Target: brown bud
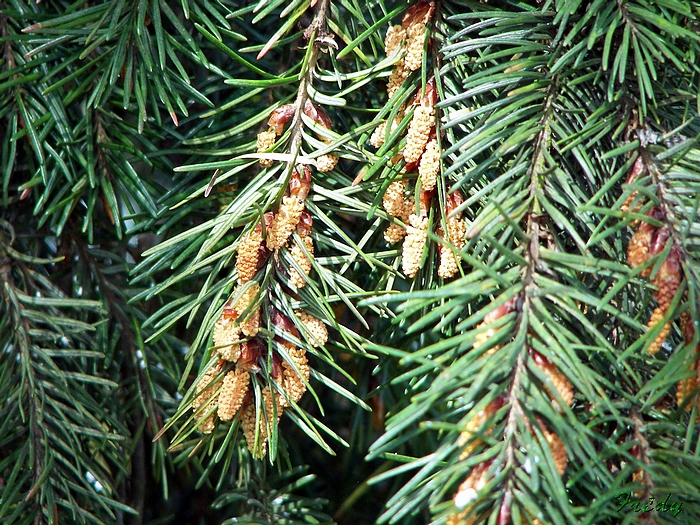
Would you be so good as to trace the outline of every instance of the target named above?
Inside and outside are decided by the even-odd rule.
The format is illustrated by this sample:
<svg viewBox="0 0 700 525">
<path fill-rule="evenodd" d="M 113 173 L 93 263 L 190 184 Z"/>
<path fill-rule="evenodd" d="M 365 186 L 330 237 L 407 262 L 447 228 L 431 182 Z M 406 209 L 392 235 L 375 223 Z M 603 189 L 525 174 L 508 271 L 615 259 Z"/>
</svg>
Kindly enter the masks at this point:
<svg viewBox="0 0 700 525">
<path fill-rule="evenodd" d="M 671 249 L 667 258 L 662 262 L 652 283 L 659 289 L 654 293 L 658 306 L 654 311 L 648 323 L 648 328 L 651 329 L 657 325 L 666 315 L 680 286 L 682 277 L 681 275 L 680 254 L 678 248 L 674 245 Z M 667 322 L 646 351 L 651 355 L 656 354 L 661 348 L 669 334 L 671 329 L 671 322 Z"/>
<path fill-rule="evenodd" d="M 304 112 L 307 116 L 314 120 L 318 124 L 327 129 L 332 129 L 332 121 L 322 108 L 312 103 L 311 101 L 307 100 L 305 105 Z"/>
<path fill-rule="evenodd" d="M 419 201 L 420 215 L 423 217 L 427 217 L 429 210 L 431 201 L 435 193 L 435 190 L 421 190 L 419 195 L 420 203 Z"/>
<path fill-rule="evenodd" d="M 280 381 L 282 377 L 283 373 L 282 361 L 280 356 L 276 353 L 272 353 L 270 376 L 276 381 Z"/>
<path fill-rule="evenodd" d="M 296 327 L 291 319 L 284 315 L 277 309 L 273 309 L 271 312 L 271 319 L 273 324 L 281 330 L 289 333 L 295 337 L 299 338 L 299 333 Z"/>
<path fill-rule="evenodd" d="M 478 464 L 472 469 L 469 475 L 459 487 L 453 498 L 455 506 L 460 510 L 464 510 L 470 507 L 477 498 L 479 493 L 485 486 L 491 478 L 488 473 L 492 463 L 492 459 Z"/>
<path fill-rule="evenodd" d="M 505 302 L 489 312 L 484 318 L 484 323 L 489 323 L 494 321 L 514 311 L 515 311 L 517 303 L 517 296 L 513 296 Z"/>
<path fill-rule="evenodd" d="M 268 121 L 268 125 L 273 129 L 277 136 L 281 135 L 284 130 L 284 126 L 291 120 L 294 115 L 296 108 L 295 104 L 287 104 L 274 109 Z"/>
<path fill-rule="evenodd" d="M 241 350 L 238 363 L 241 369 L 250 369 L 256 367 L 259 360 L 263 354 L 264 350 L 264 346 L 262 342 L 259 338 L 256 337 L 241 344 Z"/>
<path fill-rule="evenodd" d="M 645 169 L 644 162 L 641 156 L 638 156 L 635 161 L 628 174 L 626 181 L 627 184 L 631 184 L 643 173 Z"/>
<path fill-rule="evenodd" d="M 289 182 L 289 191 L 291 195 L 303 201 L 308 195 L 311 185 L 311 173 L 308 166 L 304 165 L 303 170 L 303 175 L 299 173 L 296 169 L 293 172 Z"/>
<path fill-rule="evenodd" d="M 478 438 L 474 438 L 475 433 L 487 434 L 492 425 L 488 427 L 485 426 L 494 415 L 505 403 L 505 395 L 501 395 L 492 400 L 486 407 L 478 411 L 466 424 L 464 429 L 461 433 L 458 440 L 458 445 L 461 446 L 467 445 L 460 455 L 460 459 L 465 459 L 469 457 L 479 445 L 482 441 Z"/>
<path fill-rule="evenodd" d="M 446 195 L 445 212 L 446 215 L 450 215 L 463 204 L 464 198 L 461 191 L 457 190 Z M 461 213 L 453 215 L 458 218 L 461 217 Z"/>
<path fill-rule="evenodd" d="M 431 19 L 436 5 L 431 1 L 421 0 L 409 8 L 402 19 L 402 27 L 405 29 L 414 24 L 421 23 L 426 24 Z"/>
<path fill-rule="evenodd" d="M 546 376 L 546 380 L 544 385 L 552 398 L 552 402 L 554 407 L 562 409 L 555 397 L 554 392 L 556 391 L 563 400 L 566 405 L 571 406 L 574 400 L 574 393 L 572 385 L 568 380 L 550 360 L 541 354 L 529 347 L 528 351 L 533 358 L 533 360 L 539 367 Z"/>
<path fill-rule="evenodd" d="M 559 476 L 563 475 L 566 469 L 568 462 L 568 457 L 564 443 L 558 435 L 543 428 L 543 432 L 546 440 L 550 448 L 555 467 Z"/>
<path fill-rule="evenodd" d="M 425 91 L 422 94 L 420 91 L 415 94 L 413 102 L 414 106 L 423 106 L 431 108 L 437 103 L 438 97 L 438 93 L 437 91 L 434 77 L 431 77 L 426 83 Z M 434 138 L 436 132 L 434 128 L 430 132 L 430 138 Z"/>
<path fill-rule="evenodd" d="M 498 520 L 496 525 L 509 525 L 511 516 L 512 493 L 510 491 L 506 491 L 499 510 Z"/>
<path fill-rule="evenodd" d="M 662 252 L 665 247 L 667 242 L 671 235 L 671 230 L 669 226 L 665 225 L 661 227 L 654 230 L 652 235 L 651 240 L 649 251 L 650 255 L 656 255 Z"/>
<path fill-rule="evenodd" d="M 304 209 L 301 214 L 299 222 L 296 228 L 297 234 L 301 237 L 307 237 L 311 233 L 313 225 L 313 220 L 311 215 L 308 210 Z"/>
<path fill-rule="evenodd" d="M 650 250 L 653 233 L 656 229 L 656 227 L 646 222 L 642 222 L 634 233 L 629 243 L 627 256 L 629 265 L 633 268 L 640 266 L 647 262 L 650 256 Z"/>
</svg>

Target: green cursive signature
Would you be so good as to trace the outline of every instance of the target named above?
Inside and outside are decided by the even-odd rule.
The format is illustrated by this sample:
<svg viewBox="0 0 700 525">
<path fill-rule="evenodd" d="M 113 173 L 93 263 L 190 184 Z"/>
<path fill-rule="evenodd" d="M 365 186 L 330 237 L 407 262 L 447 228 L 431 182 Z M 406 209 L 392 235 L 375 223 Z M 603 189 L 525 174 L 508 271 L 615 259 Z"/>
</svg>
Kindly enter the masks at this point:
<svg viewBox="0 0 700 525">
<path fill-rule="evenodd" d="M 615 498 L 620 499 L 621 505 L 617 512 L 623 511 L 629 504 L 628 512 L 632 511 L 637 512 L 670 512 L 675 517 L 682 512 L 683 502 L 669 502 L 671 494 L 668 494 L 664 500 L 654 504 L 655 498 L 649 496 L 648 501 L 636 500 L 632 498 L 632 492 L 620 492 Z"/>
</svg>

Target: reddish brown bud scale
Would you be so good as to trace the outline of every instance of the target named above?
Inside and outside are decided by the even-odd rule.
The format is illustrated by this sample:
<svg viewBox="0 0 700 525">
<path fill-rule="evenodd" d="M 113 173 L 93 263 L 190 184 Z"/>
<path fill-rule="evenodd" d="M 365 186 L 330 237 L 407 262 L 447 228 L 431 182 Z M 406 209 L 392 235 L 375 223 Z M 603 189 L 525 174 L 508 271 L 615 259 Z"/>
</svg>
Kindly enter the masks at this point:
<svg viewBox="0 0 700 525">
<path fill-rule="evenodd" d="M 419 201 L 420 215 L 423 217 L 427 217 L 431 202 L 432 199 L 435 194 L 435 189 L 431 190 L 421 190 L 419 195 L 420 203 Z"/>
<path fill-rule="evenodd" d="M 426 24 L 432 17 L 435 7 L 434 2 L 430 1 L 421 0 L 409 8 L 402 19 L 402 26 L 404 29 L 413 24 L 420 23 Z"/>
<path fill-rule="evenodd" d="M 512 496 L 510 491 L 506 491 L 499 510 L 497 525 L 510 525 Z"/>
<path fill-rule="evenodd" d="M 666 225 L 655 229 L 652 235 L 650 245 L 649 252 L 651 256 L 656 255 L 662 252 L 665 247 L 667 242 L 671 235 L 671 229 Z"/>
<path fill-rule="evenodd" d="M 283 372 L 282 361 L 280 357 L 277 353 L 272 353 L 270 376 L 276 381 L 281 381 Z"/>
<path fill-rule="evenodd" d="M 638 156 L 630 170 L 627 177 L 626 181 L 627 185 L 632 183 L 643 173 L 645 169 L 644 162 L 641 156 Z"/>
<path fill-rule="evenodd" d="M 516 310 L 517 296 L 513 296 L 505 302 L 494 309 L 487 314 L 484 318 L 484 323 L 489 323 L 494 321 Z"/>
<path fill-rule="evenodd" d="M 285 332 L 289 333 L 295 337 L 299 338 L 299 333 L 296 327 L 291 319 L 284 315 L 275 308 L 271 313 L 271 319 L 273 324 L 280 329 Z"/>
<path fill-rule="evenodd" d="M 463 194 L 458 190 L 446 195 L 445 210 L 446 215 L 450 215 L 463 204 L 464 200 Z M 461 213 L 453 215 L 458 218 L 461 218 Z"/>
<path fill-rule="evenodd" d="M 273 129 L 277 136 L 281 135 L 284 131 L 284 127 L 292 118 L 296 109 L 296 104 L 287 104 L 274 109 L 268 121 L 268 125 Z"/>
<path fill-rule="evenodd" d="M 311 233 L 313 225 L 313 220 L 311 215 L 308 210 L 304 209 L 301 214 L 299 222 L 296 228 L 297 234 L 301 237 L 307 237 Z"/>
<path fill-rule="evenodd" d="M 264 351 L 264 345 L 260 339 L 256 337 L 241 344 L 241 351 L 238 363 L 241 368 L 249 369 L 257 365 L 258 360 L 260 359 Z"/>
<path fill-rule="evenodd" d="M 327 129 L 332 129 L 332 121 L 322 108 L 312 103 L 311 101 L 307 100 L 305 105 L 304 112 L 307 116 L 314 120 L 318 124 Z"/>
<path fill-rule="evenodd" d="M 311 177 L 311 173 L 308 166 L 304 165 L 303 170 L 303 174 L 300 174 L 296 168 L 293 172 L 289 182 L 289 191 L 291 195 L 303 201 L 307 197 L 310 190 L 312 178 Z"/>
</svg>

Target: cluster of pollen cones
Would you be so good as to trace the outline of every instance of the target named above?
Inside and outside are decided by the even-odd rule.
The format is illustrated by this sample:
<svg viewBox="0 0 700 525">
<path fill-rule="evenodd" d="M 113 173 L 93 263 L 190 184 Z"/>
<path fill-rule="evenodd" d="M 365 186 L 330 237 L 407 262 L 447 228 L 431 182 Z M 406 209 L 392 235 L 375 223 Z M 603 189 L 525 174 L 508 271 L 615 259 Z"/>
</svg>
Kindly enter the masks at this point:
<svg viewBox="0 0 700 525">
<path fill-rule="evenodd" d="M 448 517 L 447 525 L 475 525 L 484 522 L 484 516 L 479 516 L 473 507 L 481 492 L 498 473 L 498 467 L 493 460 L 486 460 L 472 467 L 468 475 L 460 485 L 453 497 L 453 502 L 457 510 Z M 484 405 L 477 406 L 471 411 L 458 440 L 458 446 L 463 447 L 460 457 L 464 461 L 476 453 L 484 446 L 483 438 L 493 438 L 492 429 L 503 416 L 504 411 L 509 409 L 507 394 L 501 394 Z M 574 391 L 570 382 L 549 359 L 530 347 L 528 353 L 534 364 L 544 376 L 543 386 L 549 396 L 554 409 L 560 411 L 574 403 Z M 513 297 L 491 310 L 477 327 L 478 331 L 472 349 L 477 352 L 487 348 L 483 357 L 491 356 L 500 349 L 500 345 L 493 345 L 489 340 L 497 334 L 497 327 L 504 316 L 516 311 L 517 297 Z M 531 433 L 541 437 L 549 448 L 555 469 L 559 476 L 564 475 L 568 462 L 568 455 L 562 438 L 547 427 L 546 423 L 538 417 L 535 424 L 528 425 Z M 511 512 L 511 496 L 506 492 L 499 510 L 499 523 L 509 524 Z M 520 467 L 526 471 L 530 467 L 526 464 Z M 541 523 L 535 518 L 531 518 L 532 523 Z"/>
<path fill-rule="evenodd" d="M 276 212 L 267 212 L 255 226 L 239 238 L 236 261 L 237 285 L 215 324 L 213 332 L 214 357 L 195 386 L 196 396 L 192 404 L 199 430 L 203 433 L 212 433 L 218 421 L 231 421 L 238 418 L 248 446 L 254 457 L 262 458 L 266 455 L 271 431 L 285 409 L 298 403 L 306 391 L 311 372 L 302 340 L 315 347 L 325 345 L 328 338 L 327 326 L 321 321 L 303 310 L 297 310 L 286 315 L 271 304 L 267 289 L 262 289 L 256 277 L 271 260 L 287 280 L 281 283 L 284 291 L 297 300 L 296 292 L 305 286 L 314 262 L 314 246 L 312 238 L 313 220 L 304 203 L 311 189 L 311 171 L 307 165 L 300 170 L 294 169 Z M 258 149 L 261 153 L 271 148 L 295 113 L 295 105 L 276 108 L 268 121 L 269 129 L 258 136 Z M 325 128 L 330 128 L 330 120 L 320 108 L 308 102 L 303 111 Z M 339 158 L 327 154 L 317 157 L 317 170 L 322 171 L 333 169 Z M 292 261 L 285 267 L 281 267 L 283 249 Z M 274 161 L 262 157 L 261 164 L 268 167 Z M 262 323 L 269 329 L 263 333 L 273 336 L 263 336 L 259 330 Z"/>
</svg>

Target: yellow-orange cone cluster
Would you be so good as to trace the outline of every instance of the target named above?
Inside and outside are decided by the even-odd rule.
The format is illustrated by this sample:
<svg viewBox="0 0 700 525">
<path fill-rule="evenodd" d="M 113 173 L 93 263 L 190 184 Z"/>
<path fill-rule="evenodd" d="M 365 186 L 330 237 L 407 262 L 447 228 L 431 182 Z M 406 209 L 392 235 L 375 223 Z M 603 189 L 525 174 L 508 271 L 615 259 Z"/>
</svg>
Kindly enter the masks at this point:
<svg viewBox="0 0 700 525">
<path fill-rule="evenodd" d="M 250 379 L 248 370 L 242 369 L 232 369 L 226 375 L 223 381 L 219 397 L 219 401 L 217 415 L 223 421 L 230 421 L 235 415 L 241 407 L 245 398 L 247 392 Z"/>
<path fill-rule="evenodd" d="M 631 184 L 641 175 L 646 171 L 643 158 L 640 154 L 636 159 L 628 175 L 626 182 L 627 184 Z M 633 191 L 625 201 L 621 207 L 621 211 L 626 212 L 632 211 L 637 212 L 641 205 L 634 206 L 634 209 L 630 209 L 630 207 L 638 195 L 638 191 Z M 632 226 L 636 225 L 637 221 L 636 220 L 631 223 Z"/>
<path fill-rule="evenodd" d="M 467 445 L 460 455 L 460 459 L 466 459 L 475 451 L 482 441 L 475 435 L 481 433 L 487 434 L 492 425 L 487 426 L 487 424 L 497 411 L 504 405 L 505 399 L 503 396 L 499 396 L 477 412 L 466 424 L 458 439 L 458 445 L 461 446 Z"/>
<path fill-rule="evenodd" d="M 552 456 L 555 468 L 560 477 L 564 475 L 568 461 L 568 457 L 564 443 L 560 436 L 555 433 L 548 430 L 543 422 L 538 417 L 538 422 L 541 430 L 550 449 Z"/>
<path fill-rule="evenodd" d="M 496 334 L 496 330 L 492 325 L 499 319 L 515 310 L 517 297 L 515 295 L 503 303 L 486 314 L 482 322 L 477 325 L 475 329 L 480 330 L 476 335 L 473 344 L 474 349 L 479 348 L 486 344 L 488 340 L 492 338 Z M 489 349 L 485 355 L 490 355 L 499 349 L 499 345 Z"/>
<path fill-rule="evenodd" d="M 494 475 L 488 471 L 492 465 L 492 460 L 480 463 L 473 467 L 469 475 L 460 485 L 453 497 L 454 504 L 458 511 L 450 516 L 447 521 L 447 525 L 475 525 L 482 522 L 470 511 L 473 504 L 477 499 L 479 494 Z"/>
<path fill-rule="evenodd" d="M 299 240 L 293 239 L 290 242 L 290 253 L 291 257 L 301 270 L 301 274 L 295 267 L 291 267 L 289 271 L 289 278 L 291 283 L 298 289 L 304 288 L 306 281 L 306 277 L 310 274 L 312 267 L 311 259 L 313 258 L 314 250 L 312 237 L 308 236 Z"/>
<path fill-rule="evenodd" d="M 411 278 L 416 275 L 420 267 L 420 263 L 424 249 L 426 244 L 428 228 L 428 217 L 411 214 L 408 220 L 407 233 L 403 243 L 402 252 L 402 269 L 405 275 Z"/>
<path fill-rule="evenodd" d="M 295 110 L 293 103 L 276 108 L 272 113 L 268 121 L 268 129 L 259 133 L 257 137 L 257 153 L 264 153 L 274 145 L 278 137 L 283 133 L 284 127 L 293 117 Z M 269 167 L 273 164 L 273 160 L 269 159 L 260 159 L 260 164 L 264 167 Z"/>
<path fill-rule="evenodd" d="M 237 411 L 245 404 L 241 418 L 241 424 L 248 447 L 254 457 L 261 458 L 267 454 L 269 430 L 280 418 L 285 408 L 290 406 L 291 402 L 298 403 L 305 392 L 310 375 L 310 370 L 305 350 L 297 347 L 294 343 L 281 336 L 276 336 L 275 340 L 278 346 L 284 349 L 283 353 L 278 352 L 273 354 L 270 375 L 277 385 L 267 384 L 260 391 L 262 395 L 262 412 L 257 414 L 255 399 L 249 395 L 247 405 L 244 397 L 238 397 L 230 401 Z M 271 316 L 272 323 L 283 333 L 298 339 L 299 333 L 292 320 L 273 309 Z M 249 358 L 255 361 L 266 360 L 265 351 L 259 347 Z M 320 321 L 298 310 L 298 316 L 311 320 Z M 245 365 L 251 367 L 250 362 Z"/>
<path fill-rule="evenodd" d="M 435 107 L 438 97 L 435 80 L 431 78 L 427 82 L 423 92 L 416 94 L 408 109 L 402 104 L 391 125 L 392 132 L 403 118 L 405 112 L 413 110 L 406 134 L 405 145 L 400 154 L 395 154 L 391 161 L 396 165 L 403 157 L 405 174 L 418 173 L 419 186 L 415 192 L 420 194 L 420 207 L 406 197 L 407 181 L 394 181 L 386 191 L 383 200 L 383 207 L 391 216 L 401 219 L 403 224 L 391 223 L 384 232 L 384 239 L 391 244 L 404 240 L 402 248 L 402 271 L 409 278 L 415 277 L 419 271 L 429 232 L 431 200 L 440 180 L 442 151 L 438 134 Z M 393 97 L 412 71 L 420 70 L 423 64 L 426 42 L 430 43 L 426 26 L 433 16 L 434 2 L 419 1 L 406 12 L 401 25 L 390 26 L 384 41 L 386 56 L 399 53 L 401 58 L 395 65 L 387 85 L 388 97 Z M 438 245 L 440 260 L 438 276 L 444 279 L 452 278 L 459 273 L 461 260 L 457 252 L 465 247 L 466 223 L 459 214 L 446 212 L 444 221 L 432 221 L 437 227 L 436 232 L 445 242 Z M 382 122 L 375 129 L 370 139 L 370 144 L 378 148 L 384 144 L 388 122 Z"/>
<path fill-rule="evenodd" d="M 680 260 L 680 251 L 675 242 L 671 240 L 672 244 L 667 256 L 660 264 L 656 273 L 651 282 L 657 289 L 653 294 L 657 304 L 647 324 L 649 330 L 654 329 L 665 318 L 682 281 L 682 274 Z M 665 250 L 672 236 L 670 225 L 657 226 L 649 222 L 645 221 L 639 224 L 632 237 L 628 246 L 628 264 L 634 268 L 647 264 L 640 274 L 644 277 L 650 277 L 654 266 L 651 262 L 652 257 L 661 253 Z M 668 320 L 663 325 L 647 349 L 647 353 L 651 355 L 658 353 L 671 331 L 672 321 Z M 659 221 L 664 219 L 662 211 L 658 208 L 653 208 L 646 214 L 652 220 Z"/>
<path fill-rule="evenodd" d="M 201 433 L 211 433 L 215 425 L 215 419 L 216 415 L 213 411 L 216 406 L 217 398 L 217 385 L 213 382 L 223 369 L 225 362 L 219 360 L 201 377 L 196 386 L 196 391 L 197 395 L 191 405 L 196 414 L 198 414 L 197 425 Z"/>
<path fill-rule="evenodd" d="M 217 420 L 230 421 L 240 414 L 240 422 L 249 447 L 255 457 L 262 457 L 267 453 L 269 430 L 290 401 L 298 402 L 305 392 L 310 373 L 305 351 L 286 340 L 282 342 L 286 350 L 284 361 L 277 352 L 269 355 L 271 345 L 264 343 L 259 334 L 262 311 L 261 303 L 268 300 L 254 279 L 257 272 L 273 252 L 285 246 L 304 275 L 295 268 L 290 270 L 290 282 L 299 288 L 304 285 L 311 268 L 309 256 L 313 256 L 313 245 L 310 235 L 313 224 L 311 216 L 303 204 L 310 188 L 310 172 L 307 167 L 302 175 L 295 171 L 289 183 L 289 194 L 284 197 L 277 213 L 268 212 L 252 231 L 242 236 L 237 247 L 236 267 L 238 275 L 238 283 L 215 325 L 212 339 L 218 360 L 196 385 L 196 396 L 191 406 L 200 416 L 197 422 L 198 429 L 203 433 L 210 433 L 215 427 Z M 328 335 L 322 322 L 299 310 L 300 322 L 304 323 L 313 339 L 313 344 L 325 344 Z M 266 311 L 273 311 L 272 322 L 298 339 L 299 334 L 291 320 L 278 313 L 268 304 Z M 262 383 L 261 398 L 256 402 L 250 386 L 255 374 L 257 384 Z M 269 356 L 273 365 L 268 377 L 259 373 L 268 362 Z M 207 386 L 220 376 L 216 385 Z M 263 407 L 262 414 L 258 413 L 258 407 Z M 275 387 L 266 377 L 275 381 Z M 295 230 L 298 236 L 291 236 Z"/>
<path fill-rule="evenodd" d="M 678 406 L 684 406 L 684 411 L 689 411 L 696 405 L 700 415 L 700 400 L 694 390 L 700 385 L 700 342 L 695 343 L 688 368 L 692 375 L 690 377 L 680 380 L 677 387 L 676 398 Z M 681 316 L 681 323 L 685 344 L 688 345 L 692 344 L 695 334 L 694 322 L 688 313 L 684 312 Z M 694 403 L 690 401 L 690 395 L 696 395 Z"/>
<path fill-rule="evenodd" d="M 257 152 L 262 153 L 271 148 L 275 144 L 277 136 L 272 128 L 268 129 L 270 130 L 263 131 L 258 134 L 257 139 Z M 264 158 L 259 161 L 263 167 L 269 167 L 273 164 L 273 160 Z"/>
<path fill-rule="evenodd" d="M 387 91 L 390 98 L 393 96 L 412 71 L 421 70 L 424 53 L 424 44 L 427 32 L 427 25 L 432 16 L 434 8 L 434 2 L 420 1 L 410 8 L 403 17 L 402 24 L 390 27 L 384 41 L 386 56 L 391 55 L 398 49 L 402 57 L 395 65 L 387 85 Z"/>
<path fill-rule="evenodd" d="M 300 320 L 302 322 L 308 333 L 309 342 L 312 346 L 317 347 L 325 345 L 328 340 L 328 331 L 326 325 L 319 319 L 301 310 L 298 310 L 294 312 Z"/>
<path fill-rule="evenodd" d="M 236 247 L 236 269 L 237 285 L 214 326 L 212 337 L 214 355 L 207 371 L 192 388 L 194 397 L 191 406 L 196 412 L 196 426 L 203 433 L 212 433 L 218 421 L 239 421 L 249 449 L 254 457 L 261 458 L 267 454 L 271 434 L 284 409 L 299 403 L 307 389 L 311 373 L 305 349 L 326 345 L 329 332 L 324 322 L 301 310 L 294 311 L 294 321 L 279 312 L 273 305 L 272 296 L 281 292 L 296 302 L 300 299 L 296 292 L 307 284 L 313 264 L 314 244 L 312 237 L 313 219 L 305 203 L 312 186 L 310 165 L 300 163 L 300 169 L 293 167 L 287 186 L 276 209 L 265 213 L 257 225 L 242 234 Z M 332 127 L 331 120 L 322 108 L 307 99 L 302 109 L 298 103 L 279 106 L 271 114 L 266 127 L 257 137 L 257 152 L 263 154 L 280 145 L 276 142 L 290 123 L 303 124 L 301 112 L 329 131 Z M 340 158 L 332 153 L 318 155 L 313 163 L 319 173 L 334 170 Z M 315 128 L 319 140 L 331 145 L 330 133 Z M 266 168 L 274 163 L 271 159 L 261 159 L 260 164 Z M 281 281 L 261 291 L 260 282 L 267 284 L 271 281 Z M 274 326 L 273 334 L 269 331 L 260 331 L 261 321 L 267 327 Z M 256 277 L 262 268 L 266 269 L 264 280 Z M 288 279 L 278 278 L 286 273 Z M 274 269 L 267 263 L 274 261 Z M 295 326 L 303 329 L 302 335 Z"/>
<path fill-rule="evenodd" d="M 561 400 L 567 406 L 572 406 L 574 399 L 574 391 L 572 385 L 563 373 L 547 358 L 538 352 L 530 348 L 529 352 L 537 366 L 540 368 L 546 377 L 544 385 L 552 400 L 552 405 L 559 410 L 564 410 L 561 404 Z"/>
<path fill-rule="evenodd" d="M 427 81 L 425 93 L 414 100 L 414 112 L 406 134 L 406 144 L 401 154 L 405 162 L 405 171 L 409 173 L 417 171 L 420 184 L 420 202 L 417 209 L 413 197 L 406 194 L 407 180 L 393 181 L 386 190 L 382 200 L 383 207 L 389 215 L 401 219 L 405 226 L 395 223 L 390 224 L 384 232 L 384 239 L 391 244 L 404 240 L 402 248 L 402 271 L 408 278 L 413 278 L 418 272 L 428 237 L 430 207 L 440 173 L 441 152 L 436 134 L 436 123 L 434 107 L 437 97 L 434 78 Z M 440 225 L 436 233 L 447 242 L 438 246 L 439 258 L 438 275 L 444 279 L 451 278 L 459 272 L 460 261 L 455 251 L 464 248 L 467 225 L 460 213 L 451 213 L 463 202 L 460 192 L 449 193 L 445 213 L 445 229 Z M 370 142 L 378 147 L 383 143 L 386 123 L 375 129 Z M 394 29 L 390 34 L 392 39 L 401 32 Z"/>
<path fill-rule="evenodd" d="M 446 233 L 441 227 L 437 233 L 442 237 L 447 244 L 440 244 L 438 248 L 439 250 L 440 261 L 438 269 L 438 276 L 444 279 L 450 278 L 458 273 L 460 265 L 460 261 L 454 251 L 464 249 L 467 225 L 465 220 L 461 218 L 461 213 L 455 212 L 462 203 L 462 197 L 460 192 L 453 192 L 447 196 L 447 200 L 445 212 L 446 220 Z"/>
<path fill-rule="evenodd" d="M 678 250 L 674 246 L 667 257 L 661 264 L 657 273 L 651 282 L 658 288 L 654 295 L 658 305 L 653 312 L 648 323 L 648 328 L 652 329 L 662 322 L 666 315 L 681 284 L 681 278 L 680 255 Z M 649 354 L 654 355 L 659 351 L 669 334 L 671 329 L 672 321 L 670 320 L 663 324 L 661 330 L 652 342 L 647 351 Z"/>
</svg>

